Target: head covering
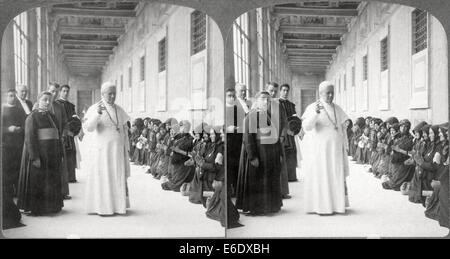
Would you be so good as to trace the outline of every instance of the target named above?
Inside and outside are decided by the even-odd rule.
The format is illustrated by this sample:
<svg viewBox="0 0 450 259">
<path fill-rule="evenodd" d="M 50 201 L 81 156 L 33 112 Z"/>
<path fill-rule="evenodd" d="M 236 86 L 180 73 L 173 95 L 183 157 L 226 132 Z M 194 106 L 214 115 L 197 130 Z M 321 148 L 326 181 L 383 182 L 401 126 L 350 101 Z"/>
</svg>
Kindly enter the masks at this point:
<svg viewBox="0 0 450 259">
<path fill-rule="evenodd" d="M 357 125 L 361 128 L 363 128 L 365 125 L 365 119 L 363 117 L 359 117 L 359 119 L 358 117 L 355 123 L 355 125 Z"/>
<path fill-rule="evenodd" d="M 52 96 L 52 93 L 48 91 L 43 91 L 39 93 L 37 97 L 37 102 L 39 102 L 39 101 L 44 95 L 48 95 Z"/>
<path fill-rule="evenodd" d="M 398 133 L 400 126 L 400 124 L 398 123 L 393 123 L 392 125 L 391 123 L 391 128 L 395 129 Z"/>
<path fill-rule="evenodd" d="M 332 82 L 328 81 L 324 81 L 320 83 L 319 86 L 319 92 L 322 92 L 325 88 L 326 90 L 329 86 L 333 86 L 334 88 L 334 84 Z"/>
<path fill-rule="evenodd" d="M 108 90 L 112 88 L 116 88 L 116 87 L 112 82 L 106 81 L 108 82 L 104 82 L 101 86 L 101 93 L 103 93 Z"/>
<path fill-rule="evenodd" d="M 386 123 L 392 124 L 391 125 L 395 123 L 399 123 L 398 119 L 395 117 L 388 117 L 390 118 L 386 119 Z"/>
<path fill-rule="evenodd" d="M 384 122 L 379 118 L 374 118 L 373 120 L 374 124 L 380 125 Z"/>
<path fill-rule="evenodd" d="M 139 129 L 143 129 L 141 128 L 144 127 L 144 122 L 141 118 L 137 118 L 135 119 L 133 124 Z"/>
<path fill-rule="evenodd" d="M 427 124 L 425 125 L 421 128 L 422 133 L 427 133 L 425 134 L 429 135 L 429 130 L 431 127 L 431 125 Z"/>
<path fill-rule="evenodd" d="M 409 130 L 411 127 L 411 123 L 408 119 L 404 119 L 400 121 L 399 124 L 401 126 L 406 126 Z"/>
<path fill-rule="evenodd" d="M 296 116 L 290 116 L 287 120 L 288 125 L 287 125 L 289 130 L 293 132 L 294 134 L 295 135 L 299 133 L 301 131 L 302 123 L 301 119 Z"/>
<path fill-rule="evenodd" d="M 449 126 L 449 122 L 447 122 L 439 125 L 439 129 L 444 133 L 444 132 L 447 133 L 448 131 Z"/>
<path fill-rule="evenodd" d="M 154 119 L 153 122 L 154 125 L 159 126 L 161 124 L 161 120 L 157 119 Z"/>
<path fill-rule="evenodd" d="M 166 120 L 165 123 L 167 125 L 170 127 L 172 127 L 177 124 L 178 124 L 177 120 L 174 118 L 170 118 Z"/>
<path fill-rule="evenodd" d="M 413 131 L 414 133 L 419 132 L 417 133 L 422 134 L 422 128 L 426 125 L 428 124 L 424 121 L 423 121 L 419 123 L 414 127 Z"/>
<path fill-rule="evenodd" d="M 191 127 L 191 123 L 187 120 L 183 120 L 179 122 L 179 126 L 181 127 L 184 126 L 189 131 Z"/>
<path fill-rule="evenodd" d="M 214 130 L 215 137 L 216 137 L 215 141 L 218 142 L 222 141 L 221 136 L 221 130 L 223 130 L 223 125 L 215 125 L 217 126 L 212 126 L 211 129 Z"/>
<path fill-rule="evenodd" d="M 204 130 L 205 132 L 205 128 L 207 125 L 207 123 L 203 122 L 199 124 L 193 129 L 193 133 L 196 134 L 203 134 Z"/>
<path fill-rule="evenodd" d="M 161 123 L 159 126 L 160 129 L 164 129 L 165 131 L 166 127 L 166 124 L 165 123 Z"/>
<path fill-rule="evenodd" d="M 221 132 L 224 128 L 224 126 L 222 125 L 215 125 L 217 126 L 212 126 L 212 128 L 216 134 L 220 134 Z"/>
<path fill-rule="evenodd" d="M 211 132 L 212 127 L 209 125 L 205 123 L 203 126 L 203 134 L 208 134 L 208 136 Z"/>
<path fill-rule="evenodd" d="M 447 140 L 448 136 L 448 128 L 449 124 L 448 122 L 446 123 L 441 124 L 440 123 L 439 128 Z"/>
<path fill-rule="evenodd" d="M 352 128 L 353 126 L 353 121 L 350 119 L 345 120 L 349 122 L 349 124 L 348 128 Z"/>
<path fill-rule="evenodd" d="M 435 140 L 440 138 L 438 138 L 439 130 L 439 125 L 433 125 L 432 124 L 431 129 L 434 133 L 435 137 Z"/>
</svg>

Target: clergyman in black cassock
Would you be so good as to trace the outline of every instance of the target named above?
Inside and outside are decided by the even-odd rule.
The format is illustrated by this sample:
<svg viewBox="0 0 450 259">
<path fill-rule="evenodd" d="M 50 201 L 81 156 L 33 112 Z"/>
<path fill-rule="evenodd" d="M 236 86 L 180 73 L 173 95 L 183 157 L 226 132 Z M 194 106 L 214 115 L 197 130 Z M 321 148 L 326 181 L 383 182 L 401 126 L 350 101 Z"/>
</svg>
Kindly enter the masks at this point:
<svg viewBox="0 0 450 259">
<path fill-rule="evenodd" d="M 248 113 L 244 120 L 243 149 L 241 155 L 238 179 L 236 202 L 236 208 L 253 215 L 261 215 L 278 212 L 282 206 L 282 201 L 280 177 L 281 167 L 281 146 L 279 140 L 278 130 L 267 111 L 266 105 L 259 105 Z M 266 92 L 262 92 L 259 97 L 258 103 L 271 98 Z"/>
<path fill-rule="evenodd" d="M 22 112 L 18 107 L 14 105 L 15 101 L 15 91 L 13 89 L 7 92 L 7 101 L 2 108 L 2 224 L 3 229 L 11 228 L 19 226 L 21 217 L 19 210 L 13 200 L 14 194 L 18 187 L 18 181 L 22 151 L 22 146 L 24 138 L 24 128 Z"/>
<path fill-rule="evenodd" d="M 66 135 L 67 131 L 65 130 L 67 122 L 66 112 L 63 105 L 57 102 L 56 101 L 60 88 L 58 84 L 51 83 L 47 90 L 53 94 L 53 101 L 50 108 L 50 112 L 55 116 L 55 123 L 57 127 L 61 141 L 62 159 L 60 172 L 62 185 L 62 193 L 65 199 L 70 199 L 71 197 L 69 195 L 68 172 L 66 162 L 67 161 L 64 147 L 63 138 Z"/>
<path fill-rule="evenodd" d="M 72 183 L 76 181 L 76 168 L 77 164 L 76 157 L 76 148 L 75 144 L 74 135 L 77 135 L 79 131 L 75 132 L 71 131 L 67 126 L 67 134 L 63 134 L 63 141 L 65 153 L 66 162 L 68 177 L 68 182 Z M 66 99 L 68 94 L 63 96 L 62 92 L 70 90 L 69 86 L 63 85 L 61 88 L 61 98 L 56 101 L 58 103 L 63 107 L 66 114 L 66 117 L 68 121 L 67 125 L 69 125 L 70 121 L 75 120 L 80 120 L 76 116 L 75 105 L 70 102 Z"/>
<path fill-rule="evenodd" d="M 234 197 L 237 185 L 237 179 L 239 168 L 239 160 L 242 146 L 243 128 L 243 124 L 245 116 L 245 111 L 240 103 L 236 100 L 235 91 L 234 89 L 228 89 L 226 92 L 226 150 L 226 157 L 227 185 L 228 191 L 232 197 Z"/>
<path fill-rule="evenodd" d="M 297 165 L 297 153 L 295 139 L 295 135 L 286 134 L 285 142 L 283 143 L 286 161 L 286 164 L 288 176 L 288 181 L 297 181 L 296 171 Z M 283 108 L 287 119 L 288 118 L 296 114 L 295 104 L 291 102 L 283 96 L 284 91 L 287 91 L 286 96 L 290 89 L 290 85 L 285 84 L 280 87 L 281 96 L 279 100 L 281 108 Z"/>
<path fill-rule="evenodd" d="M 20 176 L 19 180 L 18 203 L 18 207 L 35 215 L 40 215 L 59 212 L 63 206 L 63 196 L 61 190 L 61 184 L 60 165 L 62 161 L 61 143 L 57 127 L 55 122 L 56 120 L 55 116 L 46 109 L 39 108 L 34 110 L 27 118 L 25 124 L 25 147 L 22 159 Z M 51 98 L 49 92 L 43 92 L 37 99 Z"/>
</svg>

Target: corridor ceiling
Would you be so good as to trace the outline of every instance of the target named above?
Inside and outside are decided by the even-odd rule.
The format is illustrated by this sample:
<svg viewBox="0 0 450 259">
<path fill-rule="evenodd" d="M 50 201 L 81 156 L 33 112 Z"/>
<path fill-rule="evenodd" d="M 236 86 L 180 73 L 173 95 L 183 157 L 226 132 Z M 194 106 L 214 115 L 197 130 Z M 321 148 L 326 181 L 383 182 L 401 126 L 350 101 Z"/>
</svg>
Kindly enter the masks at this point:
<svg viewBox="0 0 450 259">
<path fill-rule="evenodd" d="M 82 2 L 71 4 L 63 4 L 53 5 L 51 9 L 51 14 L 55 19 L 56 24 L 59 37 L 59 46 L 64 57 L 64 61 L 71 72 L 75 74 L 88 75 L 99 74 L 113 52 L 113 48 L 118 45 L 118 38 L 125 33 L 125 27 L 129 20 L 135 17 L 138 6 L 138 1 L 122 1 L 118 2 L 104 1 L 92 1 L 90 2 Z"/>
<path fill-rule="evenodd" d="M 353 18 L 357 17 L 360 7 L 361 1 L 316 1 L 291 4 L 276 5 L 273 12 L 279 21 L 279 28 L 282 34 L 283 42 L 285 45 L 290 67 L 293 72 L 305 74 L 323 74 L 326 70 L 336 52 L 336 48 L 341 45 L 341 38 L 348 30 L 349 25 Z"/>
</svg>

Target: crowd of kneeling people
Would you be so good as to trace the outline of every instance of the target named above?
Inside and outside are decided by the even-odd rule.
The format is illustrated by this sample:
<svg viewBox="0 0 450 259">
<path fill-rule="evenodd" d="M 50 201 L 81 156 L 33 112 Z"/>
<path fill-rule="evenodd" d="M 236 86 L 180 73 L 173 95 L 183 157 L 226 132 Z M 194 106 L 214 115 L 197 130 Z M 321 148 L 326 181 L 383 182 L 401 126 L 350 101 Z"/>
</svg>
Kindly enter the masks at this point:
<svg viewBox="0 0 450 259">
<path fill-rule="evenodd" d="M 431 125 L 425 122 L 419 122 L 411 131 L 411 122 L 406 119 L 400 121 L 393 116 L 383 121 L 378 118 L 369 117 L 365 118 L 359 117 L 354 123 L 350 120 L 347 121 L 348 127 L 349 154 L 356 163 L 367 165 L 369 171 L 376 177 L 381 179 L 381 184 L 384 189 L 399 191 L 403 194 L 408 196 L 410 202 L 421 204 L 425 207 L 425 216 L 438 221 L 441 226 L 449 228 L 449 154 L 448 123 L 437 125 Z"/>
<path fill-rule="evenodd" d="M 156 179 L 161 181 L 161 186 L 163 190 L 179 192 L 188 198 L 191 203 L 204 205 L 207 217 L 221 222 L 222 226 L 233 224 L 239 220 L 235 217 L 228 217 L 228 224 L 226 224 L 226 203 L 233 206 L 225 190 L 224 184 L 225 180 L 224 159 L 224 141 L 223 126 L 211 126 L 205 123 L 201 123 L 191 131 L 191 125 L 189 121 L 183 120 L 178 122 L 171 117 L 164 122 L 158 119 L 146 118 L 137 118 L 130 127 L 130 159 L 134 164 L 148 167 L 146 173 L 150 174 Z"/>
</svg>

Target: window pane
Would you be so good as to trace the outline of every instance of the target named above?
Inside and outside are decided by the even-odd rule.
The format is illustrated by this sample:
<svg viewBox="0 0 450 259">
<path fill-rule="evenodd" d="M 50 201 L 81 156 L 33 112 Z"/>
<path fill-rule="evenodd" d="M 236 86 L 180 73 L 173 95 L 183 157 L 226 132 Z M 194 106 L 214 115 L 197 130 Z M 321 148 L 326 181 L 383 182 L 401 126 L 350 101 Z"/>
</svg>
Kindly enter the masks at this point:
<svg viewBox="0 0 450 259">
<path fill-rule="evenodd" d="M 205 49 L 206 47 L 206 14 L 200 11 L 195 11 L 191 13 L 191 55 L 193 55 Z"/>
<path fill-rule="evenodd" d="M 413 50 L 413 54 L 417 53 L 427 48 L 427 12 L 417 9 L 416 10 L 412 12 L 412 27 L 413 25 L 412 31 L 413 31 L 412 35 L 413 37 L 412 41 Z"/>
<path fill-rule="evenodd" d="M 381 71 L 384 71 L 388 69 L 388 39 L 386 36 L 380 43 L 380 55 Z"/>
</svg>

